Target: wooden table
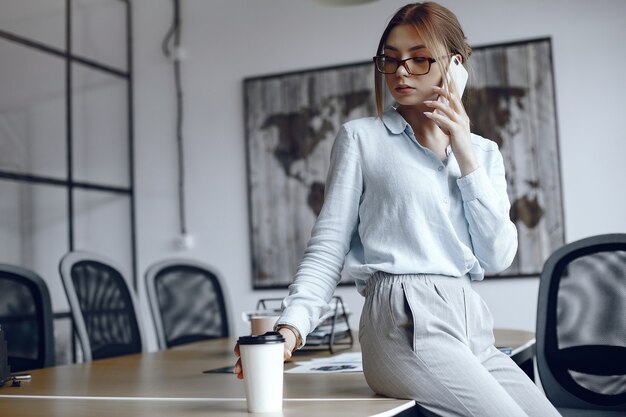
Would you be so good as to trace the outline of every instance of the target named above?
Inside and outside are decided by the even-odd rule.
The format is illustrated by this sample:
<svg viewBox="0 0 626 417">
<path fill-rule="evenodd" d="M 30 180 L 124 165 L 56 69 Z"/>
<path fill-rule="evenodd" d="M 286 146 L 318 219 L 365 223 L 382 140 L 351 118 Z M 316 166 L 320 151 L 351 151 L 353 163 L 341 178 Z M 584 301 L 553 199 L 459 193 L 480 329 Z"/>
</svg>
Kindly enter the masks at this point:
<svg viewBox="0 0 626 417">
<path fill-rule="evenodd" d="M 60 416 L 64 417 L 135 416 L 247 416 L 243 383 L 232 374 L 222 373 L 207 374 L 202 371 L 232 365 L 236 359 L 233 353 L 234 340 L 220 339 L 215 341 L 202 342 L 157 352 L 124 356 L 79 364 L 67 365 L 32 371 L 32 380 L 23 382 L 21 387 L 6 386 L 0 389 L 0 416 Z M 284 409 L 280 416 L 393 416 L 413 408 L 415 401 L 392 399 L 378 396 L 368 387 L 362 373 L 324 374 L 296 374 L 286 373 L 284 383 Z M 498 344 L 516 347 L 526 342 L 532 333 L 505 333 L 496 332 Z M 297 361 L 328 355 L 320 351 L 295 355 Z M 358 343 L 353 349 L 358 350 Z"/>
<path fill-rule="evenodd" d="M 233 340 L 219 339 L 157 352 L 124 356 L 79 364 L 67 365 L 32 371 L 32 380 L 23 382 L 21 387 L 4 387 L 0 389 L 0 416 L 61 416 L 65 417 L 134 416 L 247 416 L 244 386 L 232 373 L 204 374 L 204 370 L 219 368 L 234 364 Z M 414 406 L 414 401 L 384 398 L 376 395 L 367 385 L 362 373 L 344 374 L 285 374 L 284 387 L 284 408 L 281 416 L 392 416 Z M 326 355 L 323 351 L 297 356 L 297 360 Z"/>
<path fill-rule="evenodd" d="M 534 364 L 535 334 L 529 331 L 508 329 L 494 329 L 494 333 L 497 347 L 512 347 L 511 359 L 528 375 L 530 379 L 534 381 Z"/>
</svg>

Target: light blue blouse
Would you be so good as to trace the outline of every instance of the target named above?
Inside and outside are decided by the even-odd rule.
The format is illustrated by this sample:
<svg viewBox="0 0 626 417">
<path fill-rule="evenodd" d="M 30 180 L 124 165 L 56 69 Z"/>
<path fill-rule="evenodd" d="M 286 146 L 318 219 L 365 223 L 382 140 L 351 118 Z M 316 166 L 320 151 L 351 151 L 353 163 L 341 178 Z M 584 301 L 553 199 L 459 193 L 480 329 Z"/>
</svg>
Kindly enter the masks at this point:
<svg viewBox="0 0 626 417">
<path fill-rule="evenodd" d="M 473 134 L 471 138 L 479 168 L 463 177 L 454 155 L 448 146 L 448 158 L 442 162 L 432 151 L 418 143 L 410 126 L 395 109 L 390 108 L 381 119 L 377 117 L 364 118 L 348 122 L 342 126 L 333 145 L 323 207 L 313 228 L 310 240 L 284 304 L 285 309 L 278 323 L 290 324 L 298 329 L 304 341 L 307 334 L 316 327 L 321 316 L 326 312 L 345 263 L 345 270 L 356 282 L 357 289 L 362 295 L 369 276 L 378 271 L 399 274 L 438 274 L 450 276 L 470 275 L 472 280 L 482 280 L 485 272 L 498 272 L 510 266 L 517 249 L 517 231 L 509 216 L 510 205 L 507 194 L 503 158 L 494 142 Z"/>
</svg>

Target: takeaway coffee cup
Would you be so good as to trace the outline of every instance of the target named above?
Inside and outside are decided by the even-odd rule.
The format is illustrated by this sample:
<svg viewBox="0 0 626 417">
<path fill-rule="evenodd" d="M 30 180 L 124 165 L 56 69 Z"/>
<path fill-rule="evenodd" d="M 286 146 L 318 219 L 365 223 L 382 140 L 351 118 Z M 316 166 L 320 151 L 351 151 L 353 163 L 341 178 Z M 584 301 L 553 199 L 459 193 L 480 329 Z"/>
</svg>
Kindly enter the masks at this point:
<svg viewBox="0 0 626 417">
<path fill-rule="evenodd" d="M 239 345 L 244 377 L 244 385 L 246 394 L 248 411 L 254 413 L 282 411 L 283 395 L 284 338 L 279 332 L 269 332 L 258 336 L 243 336 L 239 338 Z"/>
<path fill-rule="evenodd" d="M 274 326 L 279 317 L 278 315 L 258 315 L 250 317 L 251 329 L 251 335 L 255 336 L 260 335 L 273 331 Z"/>
</svg>

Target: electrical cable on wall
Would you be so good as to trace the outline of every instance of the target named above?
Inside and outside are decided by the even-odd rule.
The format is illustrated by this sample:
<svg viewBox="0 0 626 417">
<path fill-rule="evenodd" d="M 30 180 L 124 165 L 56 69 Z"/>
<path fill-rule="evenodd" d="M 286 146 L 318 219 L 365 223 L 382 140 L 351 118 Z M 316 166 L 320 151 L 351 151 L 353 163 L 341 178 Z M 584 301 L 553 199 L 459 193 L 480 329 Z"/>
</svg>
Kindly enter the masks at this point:
<svg viewBox="0 0 626 417">
<path fill-rule="evenodd" d="M 184 49 L 181 46 L 181 34 L 182 28 L 180 14 L 180 0 L 173 0 L 173 20 L 171 26 L 162 42 L 162 48 L 163 54 L 173 62 L 176 94 L 176 129 L 178 164 L 178 205 L 179 215 L 180 237 L 178 245 L 184 248 L 189 248 L 192 243 L 191 238 L 187 233 L 185 202 L 185 184 L 184 161 L 183 112 L 183 94 L 181 78 L 181 62 L 185 57 Z"/>
</svg>

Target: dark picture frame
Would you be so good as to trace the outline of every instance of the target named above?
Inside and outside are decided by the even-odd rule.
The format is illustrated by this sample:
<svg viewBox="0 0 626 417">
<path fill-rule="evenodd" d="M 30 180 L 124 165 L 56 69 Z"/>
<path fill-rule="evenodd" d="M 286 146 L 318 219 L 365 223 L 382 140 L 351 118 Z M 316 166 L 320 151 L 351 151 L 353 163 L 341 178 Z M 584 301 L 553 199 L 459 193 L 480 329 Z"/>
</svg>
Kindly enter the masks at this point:
<svg viewBox="0 0 626 417">
<path fill-rule="evenodd" d="M 507 178 L 507 191 L 511 204 L 510 215 L 518 230 L 518 251 L 510 268 L 492 277 L 534 277 L 539 276 L 547 257 L 565 243 L 564 218 L 556 100 L 551 38 L 538 38 L 476 47 L 471 57 L 470 87 L 465 98 L 466 106 L 472 125 L 472 132 L 495 141 L 498 145 L 504 161 Z"/>
<path fill-rule="evenodd" d="M 324 183 L 329 165 L 330 152 L 336 133 L 342 123 L 356 118 L 375 115 L 374 64 L 370 61 L 248 78 L 244 82 L 245 125 L 250 237 L 254 289 L 284 288 L 291 283 L 308 241 L 310 233 L 323 202 Z M 550 37 L 475 47 L 470 62 L 470 79 L 464 99 L 471 120 L 473 132 L 495 141 L 500 146 L 507 170 L 508 193 L 512 203 L 511 216 L 519 230 L 519 251 L 511 267 L 494 277 L 537 276 L 550 253 L 564 243 L 563 213 L 551 43 Z M 349 277 L 344 276 L 339 284 L 353 284 Z M 386 106 L 394 102 L 388 94 L 385 98 Z"/>
</svg>

